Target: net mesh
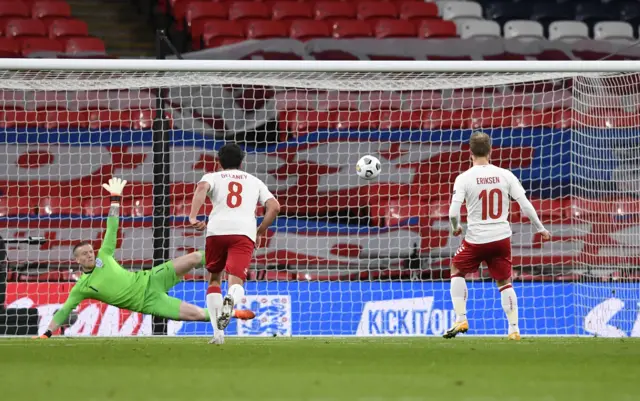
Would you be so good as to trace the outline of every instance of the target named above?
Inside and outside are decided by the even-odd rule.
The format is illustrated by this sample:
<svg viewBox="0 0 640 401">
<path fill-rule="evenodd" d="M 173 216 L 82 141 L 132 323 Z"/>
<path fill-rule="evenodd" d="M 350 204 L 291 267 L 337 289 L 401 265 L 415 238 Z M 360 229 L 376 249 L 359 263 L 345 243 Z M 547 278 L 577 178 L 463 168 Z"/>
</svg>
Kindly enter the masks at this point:
<svg viewBox="0 0 640 401">
<path fill-rule="evenodd" d="M 514 281 L 520 300 L 521 331 L 525 335 L 639 335 L 636 285 L 638 241 L 638 78 L 637 74 L 497 73 L 227 73 L 4 71 L 0 76 L 3 127 L 0 131 L 3 176 L 0 180 L 0 236 L 19 241 L 35 235 L 47 239 L 44 245 L 9 243 L 4 305 L 10 308 L 38 307 L 38 328 L 43 332 L 79 274 L 70 250 L 81 239 L 100 247 L 109 202 L 100 185 L 114 175 L 130 181 L 123 203 L 117 258 L 127 270 L 152 267 L 159 231 L 153 229 L 153 218 L 161 213 L 153 186 L 159 171 L 154 164 L 154 142 L 168 140 L 169 154 L 169 258 L 204 247 L 204 236 L 185 226 L 193 191 L 203 174 L 219 169 L 215 151 L 229 139 L 243 144 L 247 152 L 244 169 L 266 182 L 284 209 L 255 255 L 245 298 L 238 307 L 254 309 L 259 316 L 251 322 L 233 322 L 228 333 L 243 335 L 441 335 L 455 317 L 449 300 L 448 268 L 460 241 L 449 235 L 447 216 L 454 177 L 469 167 L 468 138 L 475 129 L 489 133 L 494 141 L 493 163 L 518 175 L 541 219 L 555 238 L 544 244 L 514 202 L 512 208 Z M 151 333 L 151 318 L 85 300 L 65 329 L 67 335 L 122 335 Z M 475 335 L 504 335 L 507 329 L 499 294 L 484 268 L 469 279 L 469 318 Z M 169 294 L 204 307 L 207 273 L 199 267 Z M 362 181 L 355 173 L 356 160 L 368 153 L 380 158 L 384 172 L 374 181 Z M 209 323 L 171 322 L 169 334 L 211 334 Z"/>
</svg>

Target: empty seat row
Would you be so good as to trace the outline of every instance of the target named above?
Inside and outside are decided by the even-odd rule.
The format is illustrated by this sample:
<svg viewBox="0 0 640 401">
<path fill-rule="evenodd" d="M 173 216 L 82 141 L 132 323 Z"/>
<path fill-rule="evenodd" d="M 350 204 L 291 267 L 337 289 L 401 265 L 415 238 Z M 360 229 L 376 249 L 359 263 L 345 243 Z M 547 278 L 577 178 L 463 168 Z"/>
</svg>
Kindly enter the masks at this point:
<svg viewBox="0 0 640 401">
<path fill-rule="evenodd" d="M 439 38 L 456 36 L 456 25 L 449 21 L 435 20 L 421 21 L 417 24 L 401 20 L 383 20 L 372 24 L 366 21 L 352 20 L 341 20 L 330 23 L 326 21 L 306 20 L 298 20 L 290 22 L 282 21 L 253 21 L 245 24 L 237 21 L 215 20 L 208 20 L 202 25 L 202 38 L 205 47 L 215 47 L 248 39 L 294 38 L 300 40 L 307 40 L 319 38 L 365 38 L 369 37 L 384 38 Z M 194 33 L 199 36 L 199 30 Z M 198 40 L 197 36 L 192 40 Z"/>
<path fill-rule="evenodd" d="M 110 205 L 109 199 L 99 197 L 82 200 L 70 197 L 45 197 L 37 198 L 10 196 L 2 196 L 0 200 L 0 217 L 36 215 L 43 216 L 61 215 L 80 216 L 107 216 Z M 122 215 L 135 217 L 152 216 L 154 212 L 153 197 L 135 197 L 122 200 Z M 171 204 L 170 214 L 174 216 L 188 216 L 191 208 L 191 199 L 177 198 Z M 212 207 L 210 203 L 206 203 L 204 210 L 206 214 L 210 214 Z"/>
<path fill-rule="evenodd" d="M 122 128 L 133 129 L 149 129 L 153 121 L 153 111 L 148 109 L 126 110 L 83 110 L 79 111 L 57 110 L 41 110 L 37 111 L 23 110 L 17 110 L 8 110 L 0 111 L 0 126 L 7 127 L 31 127 L 54 128 L 74 127 L 79 128 L 105 128 L 118 129 Z"/>
<path fill-rule="evenodd" d="M 535 110 L 518 106 L 518 108 L 461 110 L 443 109 L 403 110 L 376 110 L 368 111 L 346 110 L 319 111 L 315 110 L 288 110 L 280 113 L 281 131 L 296 135 L 301 135 L 324 128 L 341 129 L 462 129 L 532 127 L 568 128 L 576 125 L 599 128 L 640 127 L 640 114 L 619 109 L 595 110 L 588 113 L 576 113 L 569 109 L 549 110 Z M 38 111 L 10 110 L 0 111 L 0 126 L 7 128 L 11 127 L 40 127 L 50 129 L 73 127 L 73 128 L 150 129 L 153 122 L 153 111 L 146 109 L 142 110 L 90 110 L 82 111 L 50 110 Z"/>
<path fill-rule="evenodd" d="M 66 17 L 71 17 L 71 8 L 69 4 L 63 1 L 39 1 L 29 4 L 18 1 L 0 1 L 0 19 L 4 19 L 12 17 L 31 17 L 37 19 L 46 19 Z"/>
<path fill-rule="evenodd" d="M 277 20 L 310 19 L 326 20 L 339 19 L 358 19 L 362 20 L 381 19 L 399 19 L 410 20 L 417 19 L 438 18 L 438 7 L 433 3 L 428 3 L 412 1 L 397 5 L 386 2 L 365 2 L 357 4 L 345 2 L 322 2 L 315 4 L 296 2 L 277 2 L 271 8 L 268 4 L 257 2 L 236 2 L 231 4 L 197 1 L 184 4 L 184 8 L 178 8 L 174 10 L 174 18 L 180 23 L 184 19 L 189 27 L 196 19 L 207 18 L 238 20 L 270 19 Z"/>
<path fill-rule="evenodd" d="M 360 111 L 348 110 L 323 111 L 309 110 L 287 111 L 281 113 L 281 130 L 294 135 L 301 135 L 321 129 L 406 129 L 471 129 L 490 128 L 547 127 L 562 129 L 577 126 L 600 128 L 640 127 L 640 114 L 617 109 L 606 109 L 587 114 L 576 113 L 568 109 L 544 111 L 521 108 L 499 109 L 450 110 L 442 109 L 410 110 Z"/>
<path fill-rule="evenodd" d="M 73 37 L 85 37 L 89 35 L 86 22 L 75 19 L 55 19 L 46 24 L 39 20 L 21 19 L 12 19 L 0 25 L 0 33 L 10 36 L 18 37 L 21 36 L 47 36 L 52 39 L 57 39 Z"/>
<path fill-rule="evenodd" d="M 532 199 L 531 202 L 543 223 L 549 224 L 568 223 L 579 221 L 602 222 L 610 222 L 619 217 L 628 216 L 636 216 L 640 214 L 640 202 L 634 198 L 625 198 L 610 200 L 576 198 L 546 199 Z M 2 196 L 0 200 L 0 217 L 35 215 L 44 216 L 60 215 L 93 216 L 107 216 L 109 209 L 110 201 L 102 197 L 90 198 L 83 200 L 71 197 L 43 197 L 37 198 L 10 196 Z M 436 219 L 448 219 L 449 199 L 430 199 L 426 196 L 421 198 L 401 198 L 370 205 L 370 217 L 373 225 L 388 226 L 397 225 L 414 217 Z M 124 198 L 122 208 L 122 215 L 135 217 L 154 216 L 153 197 Z M 170 214 L 174 216 L 189 216 L 191 204 L 190 198 L 174 198 L 170 206 Z M 511 202 L 511 223 L 527 223 L 528 219 L 520 210 L 519 205 L 515 202 Z M 461 218 L 466 221 L 466 209 L 463 205 L 461 212 Z M 205 206 L 205 213 L 209 213 L 213 207 L 208 202 Z M 262 210 L 257 210 L 259 216 Z"/>
<path fill-rule="evenodd" d="M 82 37 L 88 35 L 88 28 L 85 22 L 73 19 L 58 19 L 51 21 L 48 27 L 41 20 L 25 19 L 10 19 L 4 24 L 0 24 L 0 34 L 9 37 L 15 38 L 33 36 L 48 36 L 51 38 L 74 37 Z"/>
<path fill-rule="evenodd" d="M 600 21 L 620 20 L 628 22 L 634 25 L 640 24 L 640 5 L 635 0 L 624 3 L 617 3 L 613 5 L 583 2 L 557 4 L 544 2 L 518 2 L 500 1 L 484 5 L 484 18 L 494 20 L 501 24 L 514 19 L 527 19 L 539 22 L 546 25 L 555 20 L 576 20 L 592 25 Z"/>
<path fill-rule="evenodd" d="M 589 26 L 582 21 L 554 21 L 549 24 L 547 36 L 545 35 L 544 28 L 539 22 L 527 20 L 515 20 L 506 22 L 502 29 L 497 22 L 489 20 L 467 19 L 456 22 L 460 38 L 486 37 L 498 37 L 503 36 L 507 39 L 534 40 L 542 40 L 546 39 L 570 42 L 574 41 L 591 39 Z M 594 40 L 601 40 L 617 42 L 630 42 L 635 40 L 634 29 L 629 23 L 620 21 L 603 21 L 595 24 L 593 36 Z M 637 31 L 640 35 L 640 26 Z"/>
<path fill-rule="evenodd" d="M 587 221 L 592 222 L 611 222 L 622 216 L 640 215 L 640 202 L 634 198 L 625 198 L 610 200 L 588 199 L 575 197 L 573 198 L 538 199 L 531 199 L 531 203 L 536 210 L 541 221 L 546 224 L 557 224 Z M 430 201 L 399 198 L 371 206 L 371 220 L 373 225 L 386 226 L 393 226 L 401 224 L 413 217 L 428 217 L 432 219 L 448 220 L 449 199 L 437 199 Z M 511 202 L 510 222 L 515 223 L 529 223 L 528 218 L 521 211 L 517 202 Z M 466 220 L 466 208 L 463 204 L 461 211 L 461 219 Z"/>
<path fill-rule="evenodd" d="M 597 40 L 618 41 L 626 42 L 635 40 L 635 35 L 633 26 L 627 22 L 619 21 L 603 21 L 595 24 L 593 31 L 593 38 Z M 557 40 L 572 41 L 577 40 L 590 39 L 589 27 L 584 22 L 578 21 L 555 21 L 550 23 L 548 30 L 548 38 L 551 40 Z M 505 38 L 534 39 L 544 39 L 543 25 L 535 21 L 516 20 L 507 22 L 503 28 L 503 33 Z M 640 26 L 638 32 L 640 35 Z"/>
</svg>

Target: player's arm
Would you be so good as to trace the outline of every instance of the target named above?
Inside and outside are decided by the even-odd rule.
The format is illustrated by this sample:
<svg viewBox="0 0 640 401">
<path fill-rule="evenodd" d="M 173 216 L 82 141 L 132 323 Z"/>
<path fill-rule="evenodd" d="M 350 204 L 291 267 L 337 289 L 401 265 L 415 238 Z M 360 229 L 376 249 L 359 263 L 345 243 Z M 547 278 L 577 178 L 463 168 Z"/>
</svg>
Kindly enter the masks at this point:
<svg viewBox="0 0 640 401">
<path fill-rule="evenodd" d="M 107 230 L 100 249 L 100 252 L 106 255 L 114 256 L 117 244 L 117 235 L 119 223 L 119 217 L 120 203 L 123 190 L 127 182 L 126 180 L 122 180 L 118 178 L 111 178 L 108 183 L 103 184 L 103 187 L 111 194 L 111 203 L 107 220 Z"/>
<path fill-rule="evenodd" d="M 202 179 L 197 185 L 192 199 L 191 210 L 189 216 L 189 221 L 190 225 L 200 231 L 206 229 L 206 223 L 198 220 L 197 216 L 200 210 L 205 203 L 207 194 L 213 189 L 213 183 L 206 174 Z"/>
<path fill-rule="evenodd" d="M 258 237 L 259 236 L 263 235 L 267 230 L 270 225 L 274 222 L 278 215 L 280 211 L 280 204 L 264 183 L 260 182 L 259 196 L 259 200 L 261 204 L 265 207 L 265 212 L 264 217 L 262 221 L 257 230 Z"/>
<path fill-rule="evenodd" d="M 463 202 L 465 198 L 465 188 L 461 178 L 458 176 L 455 181 L 451 204 L 449 210 L 449 217 L 450 227 L 452 232 L 454 236 L 460 235 L 462 231 L 462 227 L 460 225 L 460 213 Z"/>
<path fill-rule="evenodd" d="M 71 291 L 67 299 L 61 308 L 54 314 L 53 318 L 48 327 L 46 332 L 39 336 L 39 338 L 50 338 L 55 331 L 59 329 L 62 324 L 66 321 L 70 314 L 78 305 L 84 298 L 80 292 L 75 286 Z"/>
<path fill-rule="evenodd" d="M 527 216 L 533 225 L 537 233 L 542 233 L 545 240 L 548 240 L 550 236 L 549 234 L 540 220 L 535 209 L 526 196 L 526 192 L 515 175 L 509 171 L 509 196 L 518 203 L 522 212 Z"/>
</svg>

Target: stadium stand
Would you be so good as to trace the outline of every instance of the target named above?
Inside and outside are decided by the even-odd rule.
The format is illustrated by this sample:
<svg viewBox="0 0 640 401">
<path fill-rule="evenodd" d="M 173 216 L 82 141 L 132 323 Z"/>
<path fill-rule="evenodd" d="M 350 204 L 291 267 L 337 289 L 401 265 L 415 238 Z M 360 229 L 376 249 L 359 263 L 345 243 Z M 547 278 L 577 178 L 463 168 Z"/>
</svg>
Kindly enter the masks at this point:
<svg viewBox="0 0 640 401">
<path fill-rule="evenodd" d="M 433 3 L 414 1 L 345 2 L 333 1 L 211 1 L 171 0 L 161 6 L 173 39 L 180 50 L 201 50 L 202 57 L 228 58 L 341 59 L 500 60 L 599 59 L 617 51 L 616 58 L 638 59 L 640 52 L 628 46 L 639 34 L 640 16 L 637 3 L 617 2 L 607 6 L 594 2 L 578 7 L 571 2 L 515 3 L 503 1 L 441 1 Z M 637 112 L 616 107 L 586 114 L 573 112 L 568 88 L 507 87 L 487 95 L 471 95 L 463 91 L 443 95 L 442 91 L 386 92 L 361 98 L 351 93 L 328 92 L 310 93 L 238 90 L 224 87 L 219 91 L 243 112 L 273 111 L 277 138 L 292 140 L 292 148 L 308 138 L 308 134 L 321 129 L 406 129 L 421 130 L 533 128 L 565 129 L 576 121 L 598 128 L 635 126 L 639 118 Z M 279 221 L 279 230 L 310 230 L 307 217 L 326 220 L 327 213 L 341 222 L 336 230 L 349 229 L 354 220 L 365 219 L 374 230 L 404 227 L 432 240 L 421 242 L 421 251 L 446 254 L 452 250 L 435 244 L 444 234 L 423 221 L 446 222 L 448 201 L 437 196 L 416 196 L 399 183 L 389 187 L 372 186 L 364 197 L 356 197 L 346 190 L 325 196 L 303 183 L 277 193 L 290 219 Z M 18 92 L 2 91 L 4 126 L 25 129 L 122 129 L 145 130 L 152 126 L 155 97 L 151 94 L 129 96 L 125 93 L 100 92 L 92 99 L 72 99 L 66 109 L 44 97 L 28 99 Z M 68 3 L 57 2 L 0 2 L 0 57 L 83 56 L 107 56 L 103 40 L 90 36 L 86 22 L 74 18 Z M 98 217 L 106 215 L 109 206 L 93 197 L 95 189 L 71 188 L 69 183 L 42 182 L 37 190 L 21 188 L 15 181 L 0 181 L 0 216 L 71 216 Z M 622 215 L 640 216 L 636 201 L 623 198 L 603 202 L 554 194 L 538 195 L 532 201 L 545 223 L 597 222 L 609 224 Z M 450 193 L 451 175 L 461 170 L 460 154 L 447 154 L 448 160 L 421 160 L 420 183 L 432 194 Z M 125 206 L 125 215 L 138 222 L 154 215 L 148 176 L 147 182 L 132 182 L 132 193 Z M 211 95 L 203 97 L 193 118 L 216 127 L 230 125 Z M 172 216 L 183 218 L 188 212 L 192 185 L 179 181 L 172 184 Z M 108 149 L 112 163 L 130 167 L 145 162 L 144 155 L 118 153 L 118 149 Z M 179 129 L 186 125 L 179 97 L 172 101 L 171 124 Z M 309 166 L 295 160 L 276 173 L 281 178 Z M 307 255 L 275 255 L 283 265 L 312 259 Z M 551 255 L 555 263 L 568 265 L 581 256 Z M 26 155 L 24 164 L 46 163 L 47 155 Z M 434 164 L 444 169 L 433 182 L 425 178 Z M 377 192 L 399 194 L 394 199 L 375 202 Z M 540 261 L 532 257 L 518 256 L 518 263 L 530 266 Z M 198 160 L 198 171 L 215 166 L 214 160 Z M 516 209 L 513 224 L 528 224 Z M 313 167 L 331 174 L 338 173 L 327 165 Z M 354 249 L 337 249 L 338 255 L 354 255 Z M 65 191 L 73 191 L 74 200 L 63 196 Z M 345 210 L 359 217 L 343 218 Z M 140 104 L 131 104 L 130 98 L 141 98 Z M 98 172 L 91 182 L 104 179 Z M 373 199 L 371 206 L 358 199 Z M 302 202 L 300 193 L 310 194 Z M 346 153 L 349 144 L 341 143 Z"/>
<path fill-rule="evenodd" d="M 94 56 L 102 55 L 106 56 L 104 45 L 100 39 L 90 36 L 86 22 L 73 18 L 71 7 L 66 1 L 2 1 L 0 7 L 0 57 L 10 57 L 14 58 L 27 57 L 68 57 L 83 56 L 85 51 Z M 77 44 L 69 46 L 66 39 L 89 38 L 91 45 L 89 49 Z"/>
</svg>

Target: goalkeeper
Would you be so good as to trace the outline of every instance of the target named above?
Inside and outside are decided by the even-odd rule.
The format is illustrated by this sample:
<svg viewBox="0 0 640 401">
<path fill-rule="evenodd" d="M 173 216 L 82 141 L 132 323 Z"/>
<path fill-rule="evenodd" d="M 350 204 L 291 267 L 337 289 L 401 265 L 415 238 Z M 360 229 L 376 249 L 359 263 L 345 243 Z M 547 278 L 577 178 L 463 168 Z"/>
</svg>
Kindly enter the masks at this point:
<svg viewBox="0 0 640 401">
<path fill-rule="evenodd" d="M 71 312 L 84 299 L 94 299 L 122 309 L 153 315 L 174 320 L 191 321 L 210 321 L 209 314 L 207 310 L 170 296 L 166 292 L 178 283 L 185 274 L 204 262 L 204 252 L 198 251 L 177 258 L 154 267 L 150 270 L 131 272 L 123 268 L 114 258 L 116 247 L 119 219 L 120 199 L 126 182 L 118 178 L 113 178 L 103 186 L 111 195 L 111 204 L 107 221 L 107 230 L 101 247 L 96 256 L 92 245 L 84 240 L 74 247 L 73 254 L 84 272 L 72 289 L 64 305 L 55 314 L 45 333 L 39 338 L 49 338 L 66 320 Z M 245 320 L 252 319 L 256 315 L 250 310 L 235 310 L 234 317 Z"/>
</svg>

